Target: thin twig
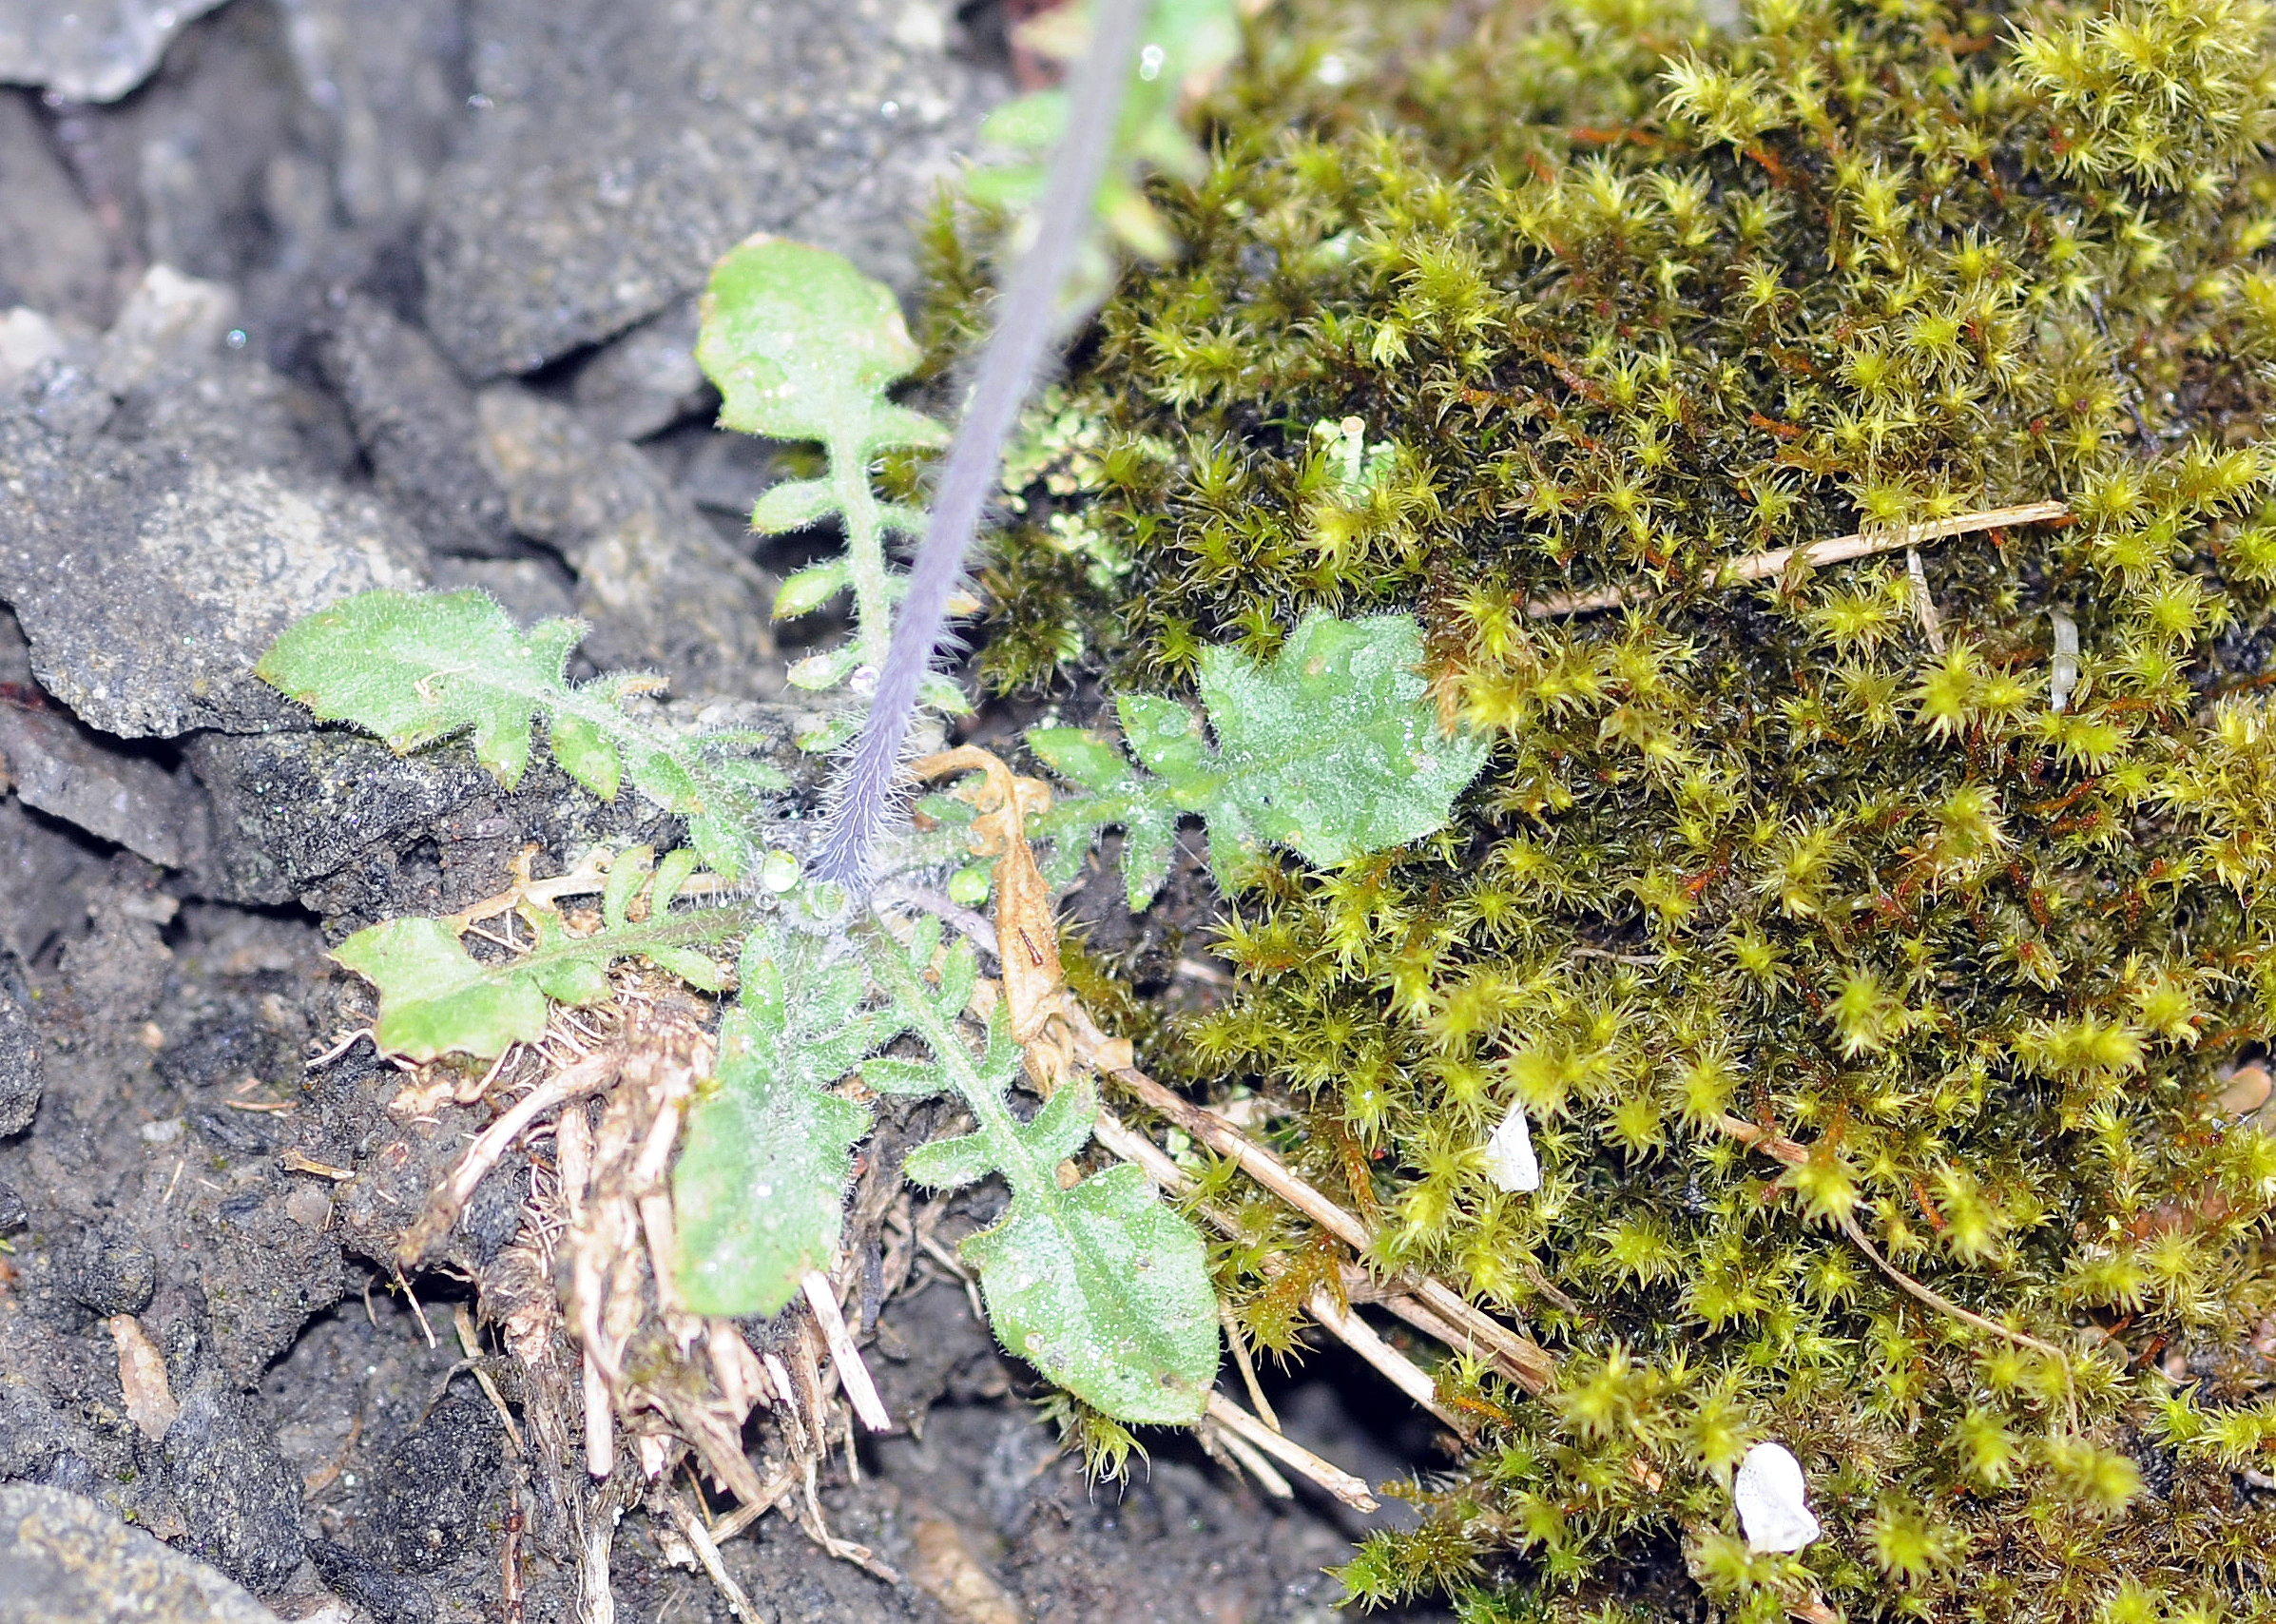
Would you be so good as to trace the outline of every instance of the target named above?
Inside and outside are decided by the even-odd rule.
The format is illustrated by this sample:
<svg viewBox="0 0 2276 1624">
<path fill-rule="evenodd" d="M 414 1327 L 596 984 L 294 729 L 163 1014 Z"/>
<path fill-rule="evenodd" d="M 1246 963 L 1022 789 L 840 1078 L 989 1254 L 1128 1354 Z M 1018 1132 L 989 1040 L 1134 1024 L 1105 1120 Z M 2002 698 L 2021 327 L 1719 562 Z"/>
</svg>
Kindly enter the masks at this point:
<svg viewBox="0 0 2276 1624">
<path fill-rule="evenodd" d="M 1219 1315 L 1234 1362 L 1251 1403 L 1260 1419 L 1276 1432 L 1284 1430 L 1271 1404 L 1263 1390 L 1240 1323 L 1229 1303 L 1221 1296 L 1218 1301 Z"/>
<path fill-rule="evenodd" d="M 1295 1492 L 1287 1480 L 1258 1449 L 1238 1433 L 1206 1417 L 1201 1428 L 1204 1444 L 1213 1442 L 1221 1447 L 1253 1477 L 1270 1498 L 1292 1500 Z"/>
<path fill-rule="evenodd" d="M 1364 1479 L 1346 1472 L 1271 1429 L 1220 1392 L 1211 1392 L 1206 1414 L 1228 1430 L 1316 1483 L 1345 1503 L 1362 1512 L 1374 1512 L 1379 1504 L 1369 1492 Z"/>
<path fill-rule="evenodd" d="M 453 1321 L 459 1344 L 470 1363 L 469 1368 L 503 1422 L 515 1455 L 526 1459 L 529 1453 L 527 1443 L 516 1421 L 494 1381 L 481 1363 L 484 1357 L 473 1317 L 466 1305 L 460 1304 L 453 1306 Z"/>
<path fill-rule="evenodd" d="M 1782 576 L 1798 557 L 1814 568 L 1991 529 L 2052 522 L 2071 517 L 2069 508 L 2060 501 L 2048 500 L 1968 513 L 1916 525 L 1859 532 L 1804 545 L 1757 553 L 1726 563 L 1709 573 L 1709 588 L 1728 587 L 1748 581 Z M 1527 605 L 1529 618 L 1547 618 L 1595 613 L 1659 597 L 1658 590 L 1641 585 L 1633 587 L 1607 587 L 1585 592 L 1558 594 Z"/>
<path fill-rule="evenodd" d="M 837 1298 L 828 1277 L 819 1270 L 809 1270 L 800 1277 L 800 1286 L 822 1332 L 842 1387 L 864 1426 L 874 1432 L 888 1432 L 894 1425 L 844 1322 Z"/>
<path fill-rule="evenodd" d="M 744 1503 L 713 1525 L 709 1531 L 715 1542 L 723 1543 L 740 1534 L 798 1487 L 802 1479 L 802 1474 L 796 1466 L 784 1465 L 768 1478 L 759 1498 Z"/>
<path fill-rule="evenodd" d="M 1839 1221 L 1846 1236 L 1898 1286 L 1919 1301 L 1977 1328 L 2047 1355 L 2060 1363 L 2067 1363 L 2061 1349 L 2038 1338 L 1998 1324 L 1956 1303 L 1894 1266 L 1885 1259 L 1852 1218 L 1844 1216 Z"/>
<path fill-rule="evenodd" d="M 1365 1224 L 1293 1172 L 1280 1158 L 1215 1113 L 1186 1099 L 1133 1067 L 1111 1068 L 1107 1074 L 1144 1103 L 1222 1156 L 1236 1162 L 1250 1177 L 1364 1256 L 1374 1240 Z M 1553 1384 L 1555 1361 L 1545 1348 L 1491 1318 L 1439 1282 L 1426 1277 L 1413 1288 L 1425 1306 L 1464 1333 L 1464 1341 L 1486 1351 L 1512 1380 L 1537 1395 Z M 1068 1016 L 1080 1051 L 1093 1053 L 1106 1040 L 1087 1013 L 1074 1006 Z M 1175 1169 L 1158 1150 L 1153 1161 Z M 1163 1183 L 1154 1165 L 1147 1167 Z"/>
<path fill-rule="evenodd" d="M 483 1179 L 520 1134 L 532 1121 L 567 1103 L 604 1091 L 614 1079 L 622 1056 L 606 1051 L 545 1080 L 480 1133 L 449 1180 L 435 1190 L 419 1219 L 408 1229 L 395 1252 L 402 1266 L 415 1266 L 448 1233 Z"/>
<path fill-rule="evenodd" d="M 1323 1287 L 1314 1290 L 1306 1305 L 1310 1313 L 1419 1406 L 1459 1433 L 1468 1434 L 1475 1426 L 1437 1402 L 1435 1384 L 1429 1375 L 1382 1339 L 1375 1329 L 1337 1301 L 1333 1293 Z"/>
<path fill-rule="evenodd" d="M 1897 1267 L 1884 1257 L 1851 1216 L 1844 1214 L 1838 1221 L 1843 1232 L 1893 1284 L 1918 1300 L 1979 1329 L 2047 1355 L 2068 1365 L 2062 1350 L 2050 1343 L 2004 1325 L 1954 1302 Z M 1726 1113 L 1715 1119 L 1718 1131 L 1791 1167 L 1808 1161 L 1810 1149 L 1790 1138 Z"/>
<path fill-rule="evenodd" d="M 767 1624 L 753 1608 L 747 1594 L 727 1572 L 712 1536 L 696 1514 L 678 1494 L 661 1497 L 667 1515 L 738 1619 L 744 1624 Z"/>
</svg>

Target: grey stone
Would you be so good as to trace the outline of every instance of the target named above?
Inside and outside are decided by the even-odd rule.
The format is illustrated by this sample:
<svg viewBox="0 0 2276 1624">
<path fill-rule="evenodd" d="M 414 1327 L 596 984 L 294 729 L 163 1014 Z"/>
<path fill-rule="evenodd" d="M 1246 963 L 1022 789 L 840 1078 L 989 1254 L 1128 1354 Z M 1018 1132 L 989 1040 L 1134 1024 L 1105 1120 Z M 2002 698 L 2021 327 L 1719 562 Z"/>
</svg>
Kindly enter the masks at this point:
<svg viewBox="0 0 2276 1624">
<path fill-rule="evenodd" d="M 103 864 L 84 842 L 45 817 L 29 811 L 16 798 L 0 800 L 0 947 L 22 962 L 34 961 L 60 937 L 84 921 L 84 903 L 81 885 L 86 876 Z"/>
<path fill-rule="evenodd" d="M 0 1138 L 23 1131 L 33 1119 L 45 1087 L 40 1046 L 32 1019 L 30 995 L 24 978 L 21 962 L 11 951 L 0 947 Z M 20 1197 L 14 1204 L 21 1209 Z"/>
<path fill-rule="evenodd" d="M 29 1209 L 22 1197 L 12 1186 L 0 1182 L 0 1237 L 19 1232 L 29 1224 Z M 0 1477 L 10 1476 L 6 1471 L 0 1469 Z"/>
<path fill-rule="evenodd" d="M 136 1313 L 148 1305 L 156 1286 L 156 1260 L 154 1254 L 124 1232 L 110 1227 L 98 1227 L 82 1234 L 61 1261 L 58 1282 L 66 1295 L 100 1317 Z"/>
<path fill-rule="evenodd" d="M 257 1593 L 280 1588 L 304 1558 L 304 1542 L 299 1524 L 300 1482 L 248 1401 L 212 1368 L 200 1372 L 181 1397 L 181 1413 L 167 1430 L 161 1448 L 166 1488 L 190 1516 L 183 1546 Z"/>
<path fill-rule="evenodd" d="M 902 286 L 915 280 L 908 224 L 1005 87 L 996 77 L 950 56 L 947 0 L 563 0 L 538 7 L 512 0 L 476 0 L 472 29 L 478 114 L 462 147 L 437 179 L 423 239 L 428 322 L 445 351 L 474 379 L 524 371 L 620 332 L 700 288 L 711 261 L 754 230 L 796 236 L 837 249 Z"/>
<path fill-rule="evenodd" d="M 0 692 L 0 764 L 23 802 L 169 868 L 183 867 L 196 848 L 203 809 L 196 793 L 157 763 L 106 746 L 92 731 L 57 710 L 30 706 Z"/>
<path fill-rule="evenodd" d="M 94 325 L 107 319 L 113 298 L 109 242 L 51 145 L 28 95 L 0 91 L 0 302 L 28 305 L 50 317 L 71 317 Z"/>
<path fill-rule="evenodd" d="M 697 300 L 687 298 L 608 343 L 578 371 L 571 392 L 574 403 L 603 436 L 638 441 L 716 403 L 717 397 L 693 356 L 701 323 Z"/>
<path fill-rule="evenodd" d="M 0 1615 L 13 1624 L 278 1624 L 276 1616 L 224 1574 L 164 1546 L 90 1498 L 53 1488 L 19 1484 L 0 1487 Z"/>
<path fill-rule="evenodd" d="M 780 683 L 768 622 L 773 582 L 726 542 L 634 446 L 603 441 L 573 410 L 510 384 L 486 390 L 477 400 L 489 465 L 507 492 L 514 529 L 560 550 L 579 577 L 579 611 L 593 625 L 584 651 L 601 669 L 652 668 L 665 673 L 683 697 L 756 697 L 775 692 Z"/>
<path fill-rule="evenodd" d="M 222 0 L 0 0 L 0 82 L 33 85 L 70 101 L 110 102 L 127 94 L 155 69 L 172 37 L 184 24 L 215 9 Z"/>
<path fill-rule="evenodd" d="M 224 283 L 186 276 L 164 261 L 149 266 L 101 339 L 95 369 L 97 380 L 117 396 L 150 381 L 164 370 L 201 364 L 222 344 L 237 317 L 238 301 L 234 290 Z"/>
<path fill-rule="evenodd" d="M 370 739 L 336 732 L 279 732 L 257 736 L 200 735 L 186 748 L 187 763 L 213 798 L 213 858 L 205 887 L 222 900 L 274 903 L 295 899 L 313 882 L 349 866 L 368 852 L 420 837 L 439 820 L 493 783 L 464 749 L 446 747 L 401 758 Z"/>
<path fill-rule="evenodd" d="M 425 335 L 367 296 L 351 293 L 339 305 L 318 351 L 327 379 L 340 395 L 380 490 L 416 526 L 428 547 L 440 553 L 498 557 L 513 550 L 505 496 L 478 455 L 479 431 L 473 396 Z"/>
<path fill-rule="evenodd" d="M 572 618 L 577 612 L 574 579 L 557 558 L 469 558 L 445 555 L 434 558 L 430 574 L 436 590 L 478 589 L 491 594 L 525 628 L 550 618 Z"/>
<path fill-rule="evenodd" d="M 0 317 L 0 390 L 17 391 L 44 362 L 67 358 L 72 350 L 71 340 L 43 314 L 20 304 Z"/>
<path fill-rule="evenodd" d="M 280 630 L 309 612 L 359 590 L 419 584 L 417 545 L 400 520 L 376 501 L 322 481 L 262 468 L 229 468 L 153 445 L 60 438 L 25 412 L 0 413 L 0 594 L 12 607 L 31 646 L 33 667 L 44 686 L 91 725 L 123 737 L 174 736 L 197 727 L 256 728 L 290 723 L 296 709 L 253 675 L 253 665 Z"/>
<path fill-rule="evenodd" d="M 502 1455 L 506 1440 L 496 1415 L 471 1380 L 455 1383 L 390 1454 L 375 1480 L 362 1544 L 366 1554 L 397 1569 L 423 1574 L 447 1566 L 454 1550 L 487 1521 L 489 1509 L 503 1498 Z"/>
<path fill-rule="evenodd" d="M 455 68 L 466 55 L 464 0 L 280 0 L 290 49 L 307 101 L 330 126 L 334 185 L 343 212 L 357 226 L 383 227 L 416 215 L 465 112 L 466 89 Z"/>
</svg>

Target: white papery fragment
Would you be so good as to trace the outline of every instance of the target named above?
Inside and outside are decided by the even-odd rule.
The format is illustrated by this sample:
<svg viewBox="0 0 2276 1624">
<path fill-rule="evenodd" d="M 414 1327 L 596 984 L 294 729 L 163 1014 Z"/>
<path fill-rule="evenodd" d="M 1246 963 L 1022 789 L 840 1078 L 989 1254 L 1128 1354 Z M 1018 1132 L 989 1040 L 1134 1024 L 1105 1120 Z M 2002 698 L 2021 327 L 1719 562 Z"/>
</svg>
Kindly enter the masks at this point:
<svg viewBox="0 0 2276 1624">
<path fill-rule="evenodd" d="M 2050 703 L 2053 712 L 2059 714 L 2066 710 L 2080 678 L 2079 635 L 2076 624 L 2068 614 L 2056 609 L 2051 613 L 2054 650 L 2050 682 Z"/>
<path fill-rule="evenodd" d="M 1794 1455 L 1782 1444 L 1765 1441 L 1752 1447 L 1741 1462 L 1733 1487 L 1733 1497 L 1749 1550 L 1754 1553 L 1790 1553 L 1799 1551 L 1820 1537 L 1822 1527 L 1808 1506 L 1806 1484 L 1801 1465 Z"/>
<path fill-rule="evenodd" d="M 1530 1129 L 1523 1106 L 1514 1104 L 1491 1136 L 1486 1148 L 1486 1174 L 1497 1189 L 1528 1193 L 1538 1189 L 1541 1182 L 1540 1170 L 1530 1135 Z"/>
</svg>

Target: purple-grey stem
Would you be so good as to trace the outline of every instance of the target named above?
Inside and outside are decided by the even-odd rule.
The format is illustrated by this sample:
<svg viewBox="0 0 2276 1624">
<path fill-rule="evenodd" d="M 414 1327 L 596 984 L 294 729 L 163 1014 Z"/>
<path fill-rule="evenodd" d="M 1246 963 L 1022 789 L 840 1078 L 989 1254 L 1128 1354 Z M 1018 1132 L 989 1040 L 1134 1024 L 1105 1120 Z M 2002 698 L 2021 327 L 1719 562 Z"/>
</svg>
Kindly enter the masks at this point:
<svg viewBox="0 0 2276 1624">
<path fill-rule="evenodd" d="M 1092 0 L 1090 46 L 1068 87 L 1068 118 L 1036 214 L 1034 241 L 1020 259 L 998 306 L 997 323 L 980 360 L 970 402 L 943 467 L 925 539 L 917 554 L 867 718 L 833 787 L 817 876 L 843 885 L 858 898 L 865 892 L 878 850 L 897 812 L 904 743 L 945 624 L 948 603 L 998 478 L 1003 447 L 1048 356 L 1059 317 L 1059 298 L 1091 220 L 1139 42 L 1147 0 Z"/>
</svg>

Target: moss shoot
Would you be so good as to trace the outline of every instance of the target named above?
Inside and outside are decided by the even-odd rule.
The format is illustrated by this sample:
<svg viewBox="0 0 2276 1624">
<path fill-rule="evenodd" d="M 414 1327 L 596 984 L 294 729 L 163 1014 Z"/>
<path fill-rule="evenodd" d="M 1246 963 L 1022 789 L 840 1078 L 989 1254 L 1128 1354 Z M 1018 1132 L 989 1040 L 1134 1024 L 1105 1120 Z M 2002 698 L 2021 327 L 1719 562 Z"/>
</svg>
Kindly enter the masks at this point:
<svg viewBox="0 0 2276 1624">
<path fill-rule="evenodd" d="M 1448 1593 L 1465 1619 L 2233 1619 L 2276 1617 L 2276 1402 L 2269 1399 L 2276 1143 L 2223 1089 L 2276 1028 L 2276 12 L 2253 0 L 2123 0 L 2112 7 L 1763 1 L 1726 28 L 1656 0 L 1474 7 L 1426 51 L 1319 0 L 1262 24 L 1245 74 L 1210 106 L 1211 171 L 1154 197 L 1185 254 L 1128 277 L 1020 461 L 1020 512 L 992 568 L 985 671 L 1000 687 L 1186 680 L 1203 646 L 1235 639 L 1263 657 L 1307 611 L 1407 607 L 1424 618 L 1443 713 L 1495 741 L 1493 763 L 1442 837 L 1343 870 L 1258 869 L 1222 929 L 1241 996 L 1156 1045 L 1164 1067 L 1265 1092 L 1294 1159 L 1378 1224 L 1382 1264 L 1427 1266 L 1529 1325 L 1563 1361 L 1554 1391 L 1531 1399 L 1457 1358 L 1438 1372 L 1445 1402 L 1476 1420 L 1454 1470 L 1416 1487 L 1422 1525 L 1369 1540 L 1342 1576 L 1367 1600 Z M 1289 1348 L 1322 1253 L 1261 1198 L 1216 1262 L 1256 1341 Z M 1800 1457 L 1825 1537 L 1793 1556 L 1749 1552 L 1729 1498 L 1740 1456 L 1768 1439 Z M 1718 568 L 1774 549 L 2051 501 L 2065 514 L 1722 586 Z M 1484 1143 L 1510 1110 L 1527 1112 L 1545 1178 L 1530 1194 L 1494 1187 Z M 946 333 L 985 279 L 940 234 Z M 1610 592 L 1622 608 L 1575 615 L 1559 603 Z"/>
</svg>

